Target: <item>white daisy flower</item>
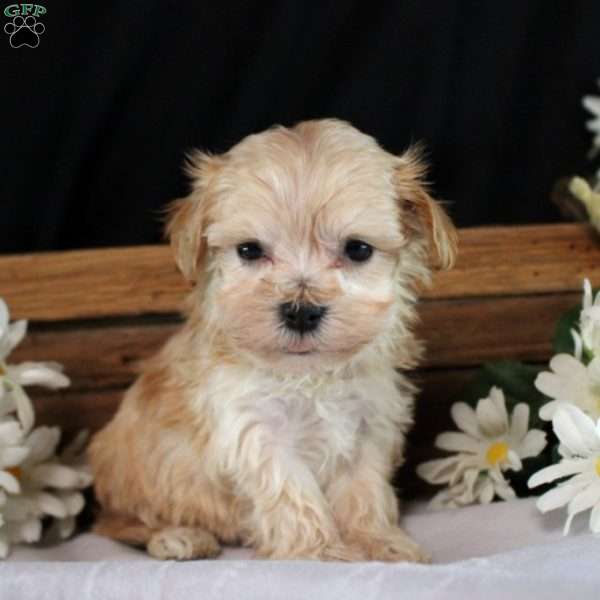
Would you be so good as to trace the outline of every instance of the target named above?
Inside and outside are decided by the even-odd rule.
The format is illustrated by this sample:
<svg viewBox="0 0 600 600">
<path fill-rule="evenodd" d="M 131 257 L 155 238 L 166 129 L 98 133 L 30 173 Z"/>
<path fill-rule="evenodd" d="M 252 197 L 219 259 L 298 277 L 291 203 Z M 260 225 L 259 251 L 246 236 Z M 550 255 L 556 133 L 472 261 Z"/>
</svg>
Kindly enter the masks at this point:
<svg viewBox="0 0 600 600">
<path fill-rule="evenodd" d="M 53 526 L 61 538 L 71 535 L 75 525 L 75 517 L 84 507 L 84 499 L 80 490 L 90 485 L 92 478 L 80 451 L 86 439 L 80 434 L 76 440 L 77 447 L 71 445 L 58 457 L 55 452 L 61 435 L 59 428 L 39 427 L 34 430 L 34 411 L 31 401 L 22 386 L 40 385 L 54 389 L 69 386 L 69 380 L 62 372 L 60 364 L 49 362 L 25 362 L 18 365 L 8 365 L 6 361 L 9 354 L 24 337 L 27 325 L 24 320 L 9 324 L 9 312 L 4 302 L 0 297 L 0 559 L 8 554 L 11 543 L 39 541 L 42 531 L 42 518 L 54 517 Z"/>
<path fill-rule="evenodd" d="M 18 365 L 7 365 L 6 360 L 11 351 L 21 342 L 27 331 L 27 322 L 23 320 L 9 324 L 9 312 L 5 302 L 0 297 L 0 419 L 13 412 L 17 412 L 18 417 L 25 430 L 29 431 L 32 427 L 34 422 L 34 414 L 31 402 L 21 386 L 37 385 L 55 389 L 67 387 L 70 383 L 69 379 L 62 373 L 62 366 L 53 362 L 25 362 Z"/>
<path fill-rule="evenodd" d="M 593 359 L 587 366 L 571 355 L 565 354 L 558 354 L 552 358 L 549 365 L 551 370 L 539 374 L 535 381 L 535 385 L 538 390 L 553 400 L 541 407 L 539 414 L 543 420 L 551 420 L 559 406 L 565 404 L 574 404 L 594 419 L 600 418 L 600 356 Z"/>
<path fill-rule="evenodd" d="M 593 156 L 597 154 L 600 149 L 600 96 L 587 95 L 583 97 L 582 103 L 585 108 L 593 115 L 592 119 L 586 122 L 586 128 L 594 134 L 590 155 Z M 600 80 L 598 80 L 598 84 L 600 87 Z"/>
<path fill-rule="evenodd" d="M 56 427 L 38 427 L 28 435 L 24 445 L 29 449 L 28 454 L 16 469 L 16 473 L 20 486 L 20 495 L 13 497 L 8 497 L 3 511 L 6 521 L 15 518 L 21 519 L 27 516 L 39 517 L 47 515 L 61 519 L 78 514 L 83 506 L 83 499 L 79 491 L 91 484 L 92 478 L 90 472 L 85 466 L 63 464 L 56 455 L 56 448 L 60 439 L 60 430 Z"/>
<path fill-rule="evenodd" d="M 538 509 L 544 513 L 567 505 L 567 519 L 564 529 L 566 535 L 569 531 L 572 520 L 577 514 L 591 509 L 589 524 L 591 530 L 595 533 L 600 533 L 600 419 L 596 424 L 576 406 L 569 404 L 564 404 L 557 409 L 552 420 L 553 429 L 561 443 L 559 451 L 562 457 L 559 463 L 547 467 L 534 474 L 528 481 L 529 487 L 534 487 L 568 477 L 569 478 L 541 496 L 537 502 Z"/>
<path fill-rule="evenodd" d="M 516 495 L 502 473 L 508 469 L 516 471 L 522 469 L 522 459 L 536 456 L 546 447 L 546 436 L 543 431 L 529 428 L 529 406 L 523 403 L 516 405 L 510 418 L 507 412 L 504 395 L 501 389 L 493 387 L 488 397 L 479 400 L 475 410 L 465 403 L 455 403 L 451 410 L 452 418 L 461 432 L 444 432 L 437 437 L 435 444 L 440 449 L 456 453 L 450 457 L 429 461 L 418 466 L 417 473 L 425 480 L 435 485 L 446 484 L 447 488 L 439 493 L 431 502 L 434 507 L 450 507 L 467 505 L 475 502 L 490 503 L 495 496 L 506 500 Z"/>
</svg>

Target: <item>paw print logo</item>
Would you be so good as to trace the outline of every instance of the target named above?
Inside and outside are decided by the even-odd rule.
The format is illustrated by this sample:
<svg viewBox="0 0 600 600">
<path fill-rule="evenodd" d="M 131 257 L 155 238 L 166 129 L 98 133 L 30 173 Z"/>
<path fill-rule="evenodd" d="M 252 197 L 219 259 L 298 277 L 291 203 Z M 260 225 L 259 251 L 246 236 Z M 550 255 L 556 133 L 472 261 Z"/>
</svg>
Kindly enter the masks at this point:
<svg viewBox="0 0 600 600">
<path fill-rule="evenodd" d="M 4 31 L 9 37 L 10 44 L 12 48 L 18 48 L 24 46 L 35 48 L 40 44 L 40 36 L 45 32 L 45 26 L 32 15 L 25 17 L 20 16 L 16 16 L 9 22 L 5 24 Z"/>
</svg>

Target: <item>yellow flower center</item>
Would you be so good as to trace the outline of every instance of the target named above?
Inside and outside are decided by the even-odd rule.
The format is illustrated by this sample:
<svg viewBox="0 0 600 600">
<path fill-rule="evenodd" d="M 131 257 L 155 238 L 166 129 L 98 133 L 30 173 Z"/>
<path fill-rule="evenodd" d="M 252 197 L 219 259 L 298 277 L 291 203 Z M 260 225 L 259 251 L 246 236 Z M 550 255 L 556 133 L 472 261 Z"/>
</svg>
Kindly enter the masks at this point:
<svg viewBox="0 0 600 600">
<path fill-rule="evenodd" d="M 490 465 L 494 466 L 506 460 L 509 450 L 509 446 L 504 442 L 499 441 L 492 444 L 488 447 L 486 454 L 486 460 Z"/>
<path fill-rule="evenodd" d="M 7 473 L 8 472 L 15 477 L 15 478 L 20 479 L 22 472 L 21 468 L 17 466 L 12 467 L 6 468 Z"/>
<path fill-rule="evenodd" d="M 600 477 L 600 457 L 596 459 L 595 468 L 595 470 L 598 476 Z"/>
</svg>

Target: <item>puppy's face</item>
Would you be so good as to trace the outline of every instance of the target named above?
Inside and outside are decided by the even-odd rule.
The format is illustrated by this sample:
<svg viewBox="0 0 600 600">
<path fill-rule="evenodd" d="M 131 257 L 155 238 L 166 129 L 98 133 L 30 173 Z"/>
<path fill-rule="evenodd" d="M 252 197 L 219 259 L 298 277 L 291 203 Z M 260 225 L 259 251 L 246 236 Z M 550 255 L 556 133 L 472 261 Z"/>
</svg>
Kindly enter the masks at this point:
<svg viewBox="0 0 600 600">
<path fill-rule="evenodd" d="M 453 261 L 454 233 L 449 220 L 421 186 L 422 169 L 413 153 L 399 158 L 384 152 L 372 139 L 344 123 L 329 120 L 302 123 L 293 129 L 279 128 L 248 137 L 222 157 L 195 156 L 190 169 L 196 185 L 190 197 L 178 202 L 168 228 L 180 267 L 188 278 L 197 280 L 202 293 L 204 317 L 239 352 L 281 371 L 314 370 L 343 364 L 365 348 L 395 331 L 410 295 L 410 281 L 426 273 L 424 250 L 429 238 L 445 264 Z"/>
</svg>

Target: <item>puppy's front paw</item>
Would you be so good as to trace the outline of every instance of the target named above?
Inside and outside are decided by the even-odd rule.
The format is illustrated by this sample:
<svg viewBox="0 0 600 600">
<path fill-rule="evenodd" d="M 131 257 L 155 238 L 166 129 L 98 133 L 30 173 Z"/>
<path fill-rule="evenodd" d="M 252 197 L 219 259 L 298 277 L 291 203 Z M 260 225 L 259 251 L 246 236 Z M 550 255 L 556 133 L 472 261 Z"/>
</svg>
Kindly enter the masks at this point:
<svg viewBox="0 0 600 600">
<path fill-rule="evenodd" d="M 257 555 L 259 558 L 282 560 L 316 560 L 338 562 L 353 562 L 365 560 L 365 557 L 360 548 L 347 545 L 338 541 L 313 547 L 308 547 L 298 546 L 292 549 L 258 550 Z"/>
<path fill-rule="evenodd" d="M 354 547 L 340 543 L 336 543 L 327 546 L 321 549 L 316 557 L 317 559 L 326 561 L 341 562 L 353 562 L 364 561 L 365 557 L 360 548 Z"/>
<path fill-rule="evenodd" d="M 147 545 L 147 552 L 155 558 L 166 560 L 186 560 L 204 558 L 212 558 L 218 555 L 221 549 L 215 537 L 210 533 L 201 529 L 182 527 L 172 527 L 161 530 L 153 535 Z"/>
<path fill-rule="evenodd" d="M 405 561 L 409 562 L 430 563 L 430 557 L 425 553 L 421 549 L 402 529 L 395 527 L 390 530 L 385 532 L 367 533 L 362 532 L 349 535 L 346 540 L 349 546 L 361 551 L 367 560 L 390 562 L 396 562 Z"/>
</svg>

